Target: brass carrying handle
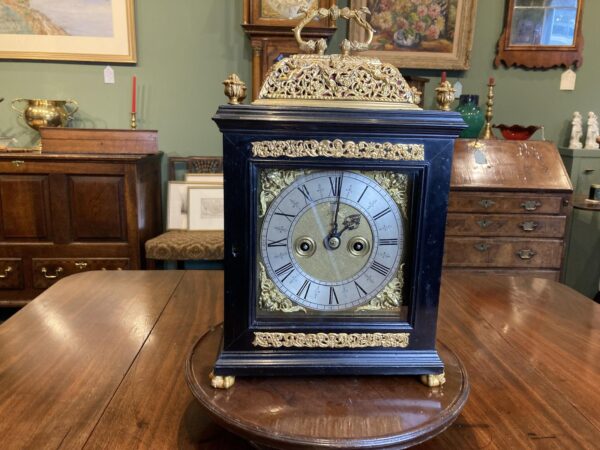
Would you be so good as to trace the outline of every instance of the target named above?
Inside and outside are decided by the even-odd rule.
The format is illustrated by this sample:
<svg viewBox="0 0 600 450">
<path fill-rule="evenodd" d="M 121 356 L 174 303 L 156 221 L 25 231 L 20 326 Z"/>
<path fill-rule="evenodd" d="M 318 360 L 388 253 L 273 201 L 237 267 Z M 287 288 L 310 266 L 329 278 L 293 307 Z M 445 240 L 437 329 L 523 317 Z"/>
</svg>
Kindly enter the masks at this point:
<svg viewBox="0 0 600 450">
<path fill-rule="evenodd" d="M 524 249 L 517 252 L 517 257 L 518 255 L 520 259 L 525 260 L 530 260 L 537 254 L 534 250 L 528 249 Z"/>
<path fill-rule="evenodd" d="M 68 111 L 68 115 L 69 119 L 72 119 L 74 115 L 79 109 L 79 105 L 77 101 L 70 99 L 65 101 L 65 105 L 70 103 L 74 105 L 74 108 L 70 111 Z"/>
<path fill-rule="evenodd" d="M 0 279 L 4 279 L 8 278 L 9 274 L 11 273 L 13 269 L 12 266 L 8 266 L 4 269 L 4 273 L 2 274 L 0 274 Z"/>
<path fill-rule="evenodd" d="M 23 118 L 24 116 L 25 109 L 23 110 L 18 109 L 15 105 L 16 103 L 23 102 L 28 102 L 28 100 L 23 98 L 19 98 L 14 100 L 11 102 L 11 109 L 12 109 L 16 112 L 17 112 L 19 118 Z"/>
<path fill-rule="evenodd" d="M 63 268 L 61 267 L 57 267 L 55 271 L 54 275 L 49 275 L 46 267 L 42 267 L 41 270 L 42 275 L 47 279 L 55 279 L 59 278 L 60 274 L 63 272 Z"/>
<path fill-rule="evenodd" d="M 330 8 L 302 8 L 299 12 L 304 13 L 304 17 L 293 30 L 295 37 L 300 49 L 305 52 L 316 53 L 322 56 L 327 48 L 326 39 L 303 41 L 301 33 L 305 26 L 314 20 L 319 20 L 330 17 L 333 21 L 337 21 L 341 17 L 348 20 L 355 20 L 357 24 L 366 30 L 367 34 L 367 42 L 351 41 L 345 38 L 340 47 L 343 55 L 349 55 L 351 51 L 363 51 L 368 50 L 374 36 L 374 30 L 365 17 L 371 14 L 370 10 L 366 7 L 362 7 L 357 10 L 346 7 L 341 9 L 335 5 Z"/>
</svg>

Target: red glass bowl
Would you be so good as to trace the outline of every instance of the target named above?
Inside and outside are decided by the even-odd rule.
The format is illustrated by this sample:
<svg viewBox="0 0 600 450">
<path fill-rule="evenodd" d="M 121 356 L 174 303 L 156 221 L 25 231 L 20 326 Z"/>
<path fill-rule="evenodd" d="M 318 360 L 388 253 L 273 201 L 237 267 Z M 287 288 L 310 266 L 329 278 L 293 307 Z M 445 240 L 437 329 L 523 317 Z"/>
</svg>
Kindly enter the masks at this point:
<svg viewBox="0 0 600 450">
<path fill-rule="evenodd" d="M 502 124 L 500 125 L 493 125 L 493 128 L 499 129 L 503 137 L 507 140 L 526 140 L 530 139 L 535 132 L 541 128 L 540 126 L 531 126 L 525 127 L 518 125 L 514 125 L 510 126 Z"/>
</svg>

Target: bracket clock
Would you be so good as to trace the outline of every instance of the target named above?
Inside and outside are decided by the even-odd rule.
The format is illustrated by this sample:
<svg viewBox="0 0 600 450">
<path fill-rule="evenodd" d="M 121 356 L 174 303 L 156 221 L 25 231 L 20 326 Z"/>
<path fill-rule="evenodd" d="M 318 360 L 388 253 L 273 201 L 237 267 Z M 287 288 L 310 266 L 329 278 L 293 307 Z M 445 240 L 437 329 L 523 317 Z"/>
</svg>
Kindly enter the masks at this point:
<svg viewBox="0 0 600 450">
<path fill-rule="evenodd" d="M 234 75 L 225 83 L 231 104 L 220 107 L 214 118 L 223 134 L 225 193 L 225 301 L 223 342 L 211 376 L 213 387 L 228 388 L 237 376 L 322 375 L 423 375 L 428 385 L 442 384 L 444 366 L 435 348 L 436 326 L 446 216 L 454 141 L 465 125 L 458 113 L 420 110 L 417 96 L 395 67 L 375 59 L 349 55 L 350 50 L 368 49 L 368 43 L 344 41 L 341 55 L 324 55 L 325 41 L 304 41 L 300 33 L 304 25 L 317 18 L 357 20 L 372 40 L 373 32 L 365 17 L 368 11 L 333 8 L 308 10 L 295 31 L 301 50 L 316 53 L 290 56 L 274 65 L 253 105 L 240 105 L 237 98 L 243 90 Z"/>
</svg>

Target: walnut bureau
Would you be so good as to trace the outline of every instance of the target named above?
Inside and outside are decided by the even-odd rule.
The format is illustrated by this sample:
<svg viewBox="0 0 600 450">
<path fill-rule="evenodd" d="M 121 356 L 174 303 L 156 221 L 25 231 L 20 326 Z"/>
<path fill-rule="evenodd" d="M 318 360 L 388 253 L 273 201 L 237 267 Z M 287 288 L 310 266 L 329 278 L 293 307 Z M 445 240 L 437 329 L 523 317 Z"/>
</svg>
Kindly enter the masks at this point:
<svg viewBox="0 0 600 450">
<path fill-rule="evenodd" d="M 572 186 L 557 149 L 550 141 L 513 141 L 491 140 L 486 141 L 458 140 L 455 147 L 446 233 L 444 264 L 445 270 L 458 271 L 471 271 L 511 275 L 528 275 L 559 280 L 563 261 L 566 223 L 571 209 Z"/>
<path fill-rule="evenodd" d="M 144 242 L 160 233 L 162 229 L 160 178 L 160 166 L 161 154 L 126 154 L 6 153 L 0 155 L 0 307 L 24 305 L 54 283 L 68 275 L 91 270 L 142 269 L 145 265 L 143 250 Z"/>
</svg>

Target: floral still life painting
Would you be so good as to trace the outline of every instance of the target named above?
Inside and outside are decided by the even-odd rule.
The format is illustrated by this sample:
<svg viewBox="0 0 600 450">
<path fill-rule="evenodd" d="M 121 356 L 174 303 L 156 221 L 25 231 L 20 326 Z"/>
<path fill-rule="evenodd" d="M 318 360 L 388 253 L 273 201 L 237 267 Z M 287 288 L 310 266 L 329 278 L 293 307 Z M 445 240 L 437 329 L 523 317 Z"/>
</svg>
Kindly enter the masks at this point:
<svg viewBox="0 0 600 450">
<path fill-rule="evenodd" d="M 401 67 L 415 68 L 466 69 L 469 64 L 469 54 L 471 49 L 477 0 L 356 0 L 352 2 L 354 8 L 366 6 L 372 12 L 368 19 L 375 32 L 375 36 L 371 44 L 369 53 Z M 355 25 L 351 24 L 350 33 L 353 38 L 358 38 L 361 32 Z"/>
<path fill-rule="evenodd" d="M 1 0 L 0 5 L 0 57 L 23 59 L 50 59 L 131 62 L 135 61 L 135 48 L 133 22 L 133 0 Z"/>
</svg>

